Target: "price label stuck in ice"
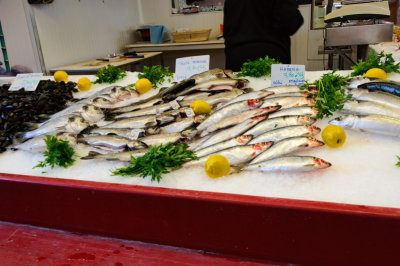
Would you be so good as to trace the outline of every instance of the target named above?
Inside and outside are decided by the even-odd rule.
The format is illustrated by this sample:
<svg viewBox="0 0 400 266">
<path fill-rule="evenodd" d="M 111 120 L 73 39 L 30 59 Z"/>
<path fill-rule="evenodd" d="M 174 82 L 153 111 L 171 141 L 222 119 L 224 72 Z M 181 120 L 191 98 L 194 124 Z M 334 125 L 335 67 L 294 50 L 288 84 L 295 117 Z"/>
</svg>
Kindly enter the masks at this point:
<svg viewBox="0 0 400 266">
<path fill-rule="evenodd" d="M 198 56 L 179 58 L 176 59 L 175 74 L 175 81 L 179 82 L 180 81 L 190 77 L 191 76 L 209 70 L 210 60 L 210 55 L 201 55 L 203 56 Z"/>
<path fill-rule="evenodd" d="M 303 65 L 280 64 L 279 64 L 272 64 L 271 69 L 271 85 L 274 86 L 280 86 L 293 85 L 300 86 L 304 84 L 305 66 Z"/>
<path fill-rule="evenodd" d="M 17 75 L 10 88 L 8 89 L 11 91 L 15 91 L 20 89 L 23 88 L 27 91 L 35 91 L 37 86 L 40 81 L 40 80 L 43 75 L 43 73 L 31 73 L 27 74 L 17 74 Z"/>
<path fill-rule="evenodd" d="M 185 112 L 187 117 L 194 117 L 195 115 L 195 114 L 192 108 L 185 108 Z"/>
</svg>

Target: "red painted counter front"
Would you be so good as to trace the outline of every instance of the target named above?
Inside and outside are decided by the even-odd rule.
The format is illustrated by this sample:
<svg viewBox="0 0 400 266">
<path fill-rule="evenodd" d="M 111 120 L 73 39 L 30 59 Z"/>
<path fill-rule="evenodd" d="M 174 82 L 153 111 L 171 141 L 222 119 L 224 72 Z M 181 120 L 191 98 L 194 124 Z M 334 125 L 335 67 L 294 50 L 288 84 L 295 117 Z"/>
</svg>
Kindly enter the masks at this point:
<svg viewBox="0 0 400 266">
<path fill-rule="evenodd" d="M 374 207 L 250 196 L 158 188 L 92 182 L 6 174 L 0 174 L 0 220 L 99 235 L 208 251 L 212 253 L 231 255 L 264 260 L 304 264 L 395 264 L 398 260 L 400 232 L 400 209 Z"/>
</svg>

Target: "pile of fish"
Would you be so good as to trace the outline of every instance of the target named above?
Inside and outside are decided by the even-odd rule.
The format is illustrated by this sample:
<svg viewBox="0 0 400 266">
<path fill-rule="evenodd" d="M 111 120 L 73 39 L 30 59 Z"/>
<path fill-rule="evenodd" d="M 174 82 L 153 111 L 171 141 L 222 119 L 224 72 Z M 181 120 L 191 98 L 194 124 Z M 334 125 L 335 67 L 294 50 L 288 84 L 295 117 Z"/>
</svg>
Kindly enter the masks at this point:
<svg viewBox="0 0 400 266">
<path fill-rule="evenodd" d="M 400 137 L 400 84 L 389 80 L 379 80 L 357 79 L 357 78 L 350 82 L 349 91 L 353 96 L 353 100 L 345 103 L 341 112 L 345 114 L 332 120 L 328 123 L 343 127 L 368 132 L 397 137 Z"/>
<path fill-rule="evenodd" d="M 67 82 L 69 83 L 42 80 L 39 83 L 35 91 L 26 91 L 23 89 L 16 91 L 9 91 L 10 85 L 4 85 L 0 87 L 0 152 L 4 152 L 7 146 L 12 145 L 15 134 L 18 132 L 30 129 L 29 123 L 34 122 L 39 122 L 44 121 L 50 117 L 48 115 L 53 114 L 65 108 L 67 102 L 71 101 L 73 98 L 73 92 L 77 91 L 75 82 Z"/>
</svg>

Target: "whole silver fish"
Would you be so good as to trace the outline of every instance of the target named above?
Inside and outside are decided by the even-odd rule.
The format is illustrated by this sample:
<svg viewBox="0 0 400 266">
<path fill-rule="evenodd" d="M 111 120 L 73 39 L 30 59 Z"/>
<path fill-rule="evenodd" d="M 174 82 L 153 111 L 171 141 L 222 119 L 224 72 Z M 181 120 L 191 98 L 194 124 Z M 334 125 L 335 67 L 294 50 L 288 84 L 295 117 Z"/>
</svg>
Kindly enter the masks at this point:
<svg viewBox="0 0 400 266">
<path fill-rule="evenodd" d="M 85 143 L 94 147 L 106 150 L 116 150 L 121 151 L 142 149 L 147 148 L 147 145 L 140 141 L 130 139 L 118 136 L 114 136 L 106 135 L 104 136 L 88 136 L 81 138 L 78 139 L 79 142 Z"/>
<path fill-rule="evenodd" d="M 196 156 L 201 157 L 205 156 L 209 154 L 215 153 L 221 150 L 223 150 L 236 146 L 246 145 L 252 138 L 252 136 L 250 135 L 243 135 L 236 137 L 223 142 L 218 143 L 212 146 L 196 151 Z"/>
<path fill-rule="evenodd" d="M 79 115 L 74 115 L 70 116 L 62 116 L 57 118 L 52 121 L 41 124 L 37 129 L 23 133 L 16 134 L 16 138 L 22 141 L 42 135 L 47 134 L 51 132 L 63 131 L 69 133 L 79 134 L 82 130 L 88 127 L 90 125 Z"/>
<path fill-rule="evenodd" d="M 261 153 L 267 150 L 274 143 L 270 142 L 262 143 L 253 145 L 249 145 L 237 146 L 233 147 L 210 154 L 199 158 L 199 160 L 189 162 L 183 165 L 183 166 L 187 167 L 192 166 L 204 166 L 206 162 L 211 155 L 219 154 L 227 158 L 231 166 L 232 165 L 237 165 L 245 163 L 250 161 Z"/>
<path fill-rule="evenodd" d="M 346 116 L 341 116 L 329 121 L 329 124 L 332 124 L 352 129 L 379 134 L 392 136 L 396 137 L 400 137 L 400 119 L 398 119 L 386 116 L 378 115 L 344 115 Z"/>
<path fill-rule="evenodd" d="M 213 134 L 203 142 L 195 149 L 196 151 L 213 145 L 238 136 L 242 134 L 248 130 L 248 129 L 253 127 L 268 117 L 268 115 L 262 115 L 254 117 L 248 119 L 237 125 L 227 129 L 220 131 L 219 131 L 214 134 Z M 250 134 L 246 134 L 244 135 L 248 135 Z"/>
<path fill-rule="evenodd" d="M 130 118 L 119 120 L 103 126 L 100 128 L 122 128 L 127 129 L 125 128 L 135 129 L 151 127 L 159 125 L 162 125 L 171 122 L 175 120 L 175 116 L 163 115 L 157 116 L 151 115 L 147 115 L 149 116 L 142 116 Z"/>
<path fill-rule="evenodd" d="M 285 156 L 283 157 L 276 158 L 256 163 L 247 165 L 242 168 L 242 170 L 252 171 L 275 172 L 302 172 L 315 170 L 319 169 L 323 169 L 331 166 L 331 163 L 325 161 L 319 158 L 310 156 Z"/>
<path fill-rule="evenodd" d="M 309 97 L 313 98 L 316 97 L 316 94 L 312 94 L 308 91 L 301 91 L 297 92 L 292 92 L 288 93 L 274 94 L 264 97 L 265 100 L 265 98 L 280 97 Z"/>
<path fill-rule="evenodd" d="M 229 116 L 232 116 L 248 110 L 257 108 L 261 106 L 263 102 L 259 99 L 254 99 L 256 100 L 251 100 L 239 102 L 230 105 L 219 110 L 218 110 L 210 115 L 204 122 L 200 124 L 197 128 L 200 131 L 202 131 L 213 124 L 214 124 Z"/>
<path fill-rule="evenodd" d="M 301 137 L 299 136 L 310 137 L 316 135 L 321 131 L 321 129 L 315 126 L 301 125 L 294 125 L 296 126 L 292 126 L 284 127 L 272 130 L 258 136 L 252 140 L 251 140 L 249 144 L 254 144 L 262 142 L 272 141 L 275 143 L 284 139 L 286 139 L 292 137 Z"/>
<path fill-rule="evenodd" d="M 318 109 L 314 107 L 308 106 L 301 106 L 299 107 L 295 107 L 283 109 L 276 112 L 270 114 L 269 117 L 269 118 L 273 118 L 283 116 L 295 115 L 300 116 L 300 115 L 304 116 L 306 115 L 315 118 L 318 111 Z"/>
<path fill-rule="evenodd" d="M 300 96 L 284 96 L 280 97 L 279 96 L 275 97 L 271 97 L 265 98 L 263 100 L 263 104 L 261 108 L 269 106 L 273 106 L 280 105 L 282 109 L 295 107 L 302 106 L 314 106 L 316 102 L 317 101 L 313 98 L 309 98 Z"/>
<path fill-rule="evenodd" d="M 161 103 L 164 101 L 160 98 L 157 98 L 150 100 L 141 104 L 138 104 L 134 103 L 128 106 L 117 108 L 110 110 L 110 113 L 123 113 L 130 112 L 153 106 L 157 104 Z"/>
<path fill-rule="evenodd" d="M 322 146 L 324 145 L 324 143 L 314 138 L 310 137 L 292 137 L 290 138 L 284 139 L 276 143 L 268 150 L 264 152 L 258 156 L 250 162 L 252 164 L 282 156 L 296 151 Z"/>
<path fill-rule="evenodd" d="M 272 95 L 275 93 L 268 91 L 263 90 L 259 91 L 256 91 L 244 94 L 241 95 L 231 100 L 223 105 L 218 107 L 217 110 L 237 102 L 249 100 L 254 99 L 261 99 L 268 96 Z"/>
<path fill-rule="evenodd" d="M 130 112 L 123 113 L 116 116 L 115 115 L 115 119 L 128 118 L 141 116 L 150 115 L 154 115 L 163 113 L 172 109 L 173 109 L 171 104 L 167 103 L 166 104 L 162 104 L 154 106 L 144 108 Z"/>
<path fill-rule="evenodd" d="M 239 124 L 248 119 L 252 117 L 258 116 L 261 115 L 268 114 L 277 110 L 281 107 L 279 106 L 269 106 L 271 107 L 253 109 L 240 113 L 239 114 L 227 117 L 220 121 L 212 125 L 211 125 L 203 131 L 201 132 L 200 136 L 203 137 L 215 131 Z"/>
<path fill-rule="evenodd" d="M 174 143 L 178 142 L 182 137 L 181 133 L 168 133 L 164 134 L 152 135 L 141 138 L 139 140 L 149 146 L 151 145 L 152 146 L 160 145 L 170 143 L 168 142 Z"/>
<path fill-rule="evenodd" d="M 190 88 L 180 92 L 180 93 L 176 94 L 176 96 L 186 95 L 194 91 L 203 91 L 224 90 L 232 90 L 235 88 L 243 88 L 247 86 L 248 82 L 248 80 L 241 79 L 219 78 L 221 79 L 217 79 L 198 84 L 191 87 Z M 217 90 L 216 87 L 220 87 Z"/>
<path fill-rule="evenodd" d="M 163 126 L 161 129 L 161 133 L 176 133 L 181 132 L 194 125 L 195 124 L 202 122 L 205 118 L 207 116 L 203 115 L 197 115 L 199 116 L 185 118 L 167 125 Z"/>
<path fill-rule="evenodd" d="M 317 93 L 317 89 L 315 88 L 306 88 L 305 90 L 301 90 L 300 87 L 296 86 L 278 86 L 276 87 L 270 87 L 263 90 L 266 90 L 272 92 L 274 92 L 275 95 L 278 96 L 282 94 L 295 93 L 302 92 Z"/>
<path fill-rule="evenodd" d="M 308 116 L 284 116 L 282 117 L 278 117 L 265 120 L 259 123 L 248 131 L 244 132 L 245 135 L 252 135 L 255 137 L 271 130 L 289 126 L 298 125 L 311 125 L 316 122 L 316 119 L 312 118 Z"/>
<path fill-rule="evenodd" d="M 40 135 L 40 136 L 30 139 L 22 143 L 13 146 L 13 148 L 30 152 L 43 152 L 47 150 L 47 145 L 44 140 L 45 140 L 46 136 L 44 135 Z M 77 138 L 76 134 L 68 133 L 60 133 L 62 132 L 54 134 L 58 140 L 62 139 L 60 140 L 68 141 L 71 146 L 75 146 L 76 144 L 76 138 Z M 52 134 L 56 132 L 52 132 L 48 135 L 54 135 Z"/>
<path fill-rule="evenodd" d="M 396 109 L 376 102 L 366 101 L 348 101 L 344 103 L 344 106 L 341 112 L 366 115 L 367 114 L 377 114 L 391 117 L 395 118 L 400 119 L 400 109 Z"/>
<path fill-rule="evenodd" d="M 117 128 L 97 128 L 90 130 L 90 135 L 115 135 L 131 139 L 136 139 L 139 137 L 143 137 L 146 133 L 146 129 L 135 129 Z"/>
<path fill-rule="evenodd" d="M 378 91 L 369 91 L 365 89 L 354 89 L 350 91 L 354 99 L 358 100 L 362 100 L 375 102 L 383 104 L 399 110 L 400 110 L 400 97 L 392 94 Z"/>
<path fill-rule="evenodd" d="M 114 160 L 125 162 L 131 162 L 131 157 L 136 158 L 143 156 L 150 150 L 148 149 L 142 149 L 138 150 L 114 153 L 106 154 L 97 153 L 99 152 L 90 151 L 87 156 L 83 157 L 81 157 L 82 160 L 99 159 L 103 160 L 116 161 Z"/>
</svg>

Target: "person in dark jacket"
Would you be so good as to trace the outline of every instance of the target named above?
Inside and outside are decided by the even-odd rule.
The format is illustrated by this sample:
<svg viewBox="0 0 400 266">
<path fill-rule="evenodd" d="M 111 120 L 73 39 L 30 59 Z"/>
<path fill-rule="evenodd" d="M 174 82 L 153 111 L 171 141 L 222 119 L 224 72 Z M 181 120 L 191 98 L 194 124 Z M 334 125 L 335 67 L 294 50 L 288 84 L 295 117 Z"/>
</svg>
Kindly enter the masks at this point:
<svg viewBox="0 0 400 266">
<path fill-rule="evenodd" d="M 290 36 L 294 34 L 300 27 L 303 23 L 303 18 L 298 8 L 297 0 L 225 0 L 224 13 L 224 31 L 226 63 L 226 69 L 230 69 L 234 71 L 239 71 L 245 61 L 268 57 L 276 59 L 285 64 L 290 64 L 291 60 L 290 49 Z"/>
</svg>

